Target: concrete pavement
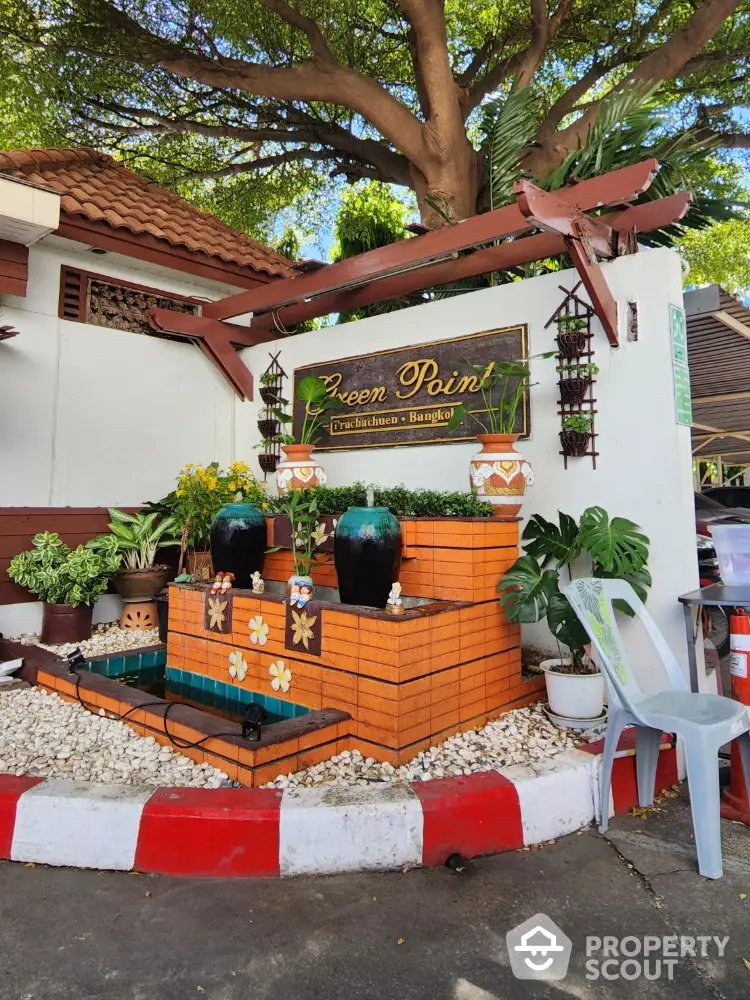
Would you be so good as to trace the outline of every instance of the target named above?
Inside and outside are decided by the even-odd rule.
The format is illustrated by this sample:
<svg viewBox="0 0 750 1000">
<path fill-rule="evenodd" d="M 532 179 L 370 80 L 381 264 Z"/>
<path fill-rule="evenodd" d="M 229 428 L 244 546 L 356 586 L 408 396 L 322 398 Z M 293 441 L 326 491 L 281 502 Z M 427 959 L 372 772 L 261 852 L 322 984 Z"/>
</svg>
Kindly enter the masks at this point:
<svg viewBox="0 0 750 1000">
<path fill-rule="evenodd" d="M 194 997 L 209 1000 L 482 1000 L 646 997 L 747 998 L 750 974 L 741 959 L 750 956 L 750 831 L 725 823 L 725 879 L 707 883 L 695 874 L 687 806 L 680 797 L 659 807 L 646 818 L 622 817 L 613 824 L 610 841 L 588 831 L 550 845 L 469 863 L 461 873 L 444 868 L 391 873 L 276 880 L 202 881 L 0 864 L 0 1000 L 183 1000 Z M 585 937 L 730 935 L 724 957 L 680 958 L 669 980 L 586 980 Z M 549 914 L 572 939 L 574 948 L 568 977 L 560 983 L 521 982 L 511 975 L 505 943 L 505 931 L 540 911 Z"/>
</svg>

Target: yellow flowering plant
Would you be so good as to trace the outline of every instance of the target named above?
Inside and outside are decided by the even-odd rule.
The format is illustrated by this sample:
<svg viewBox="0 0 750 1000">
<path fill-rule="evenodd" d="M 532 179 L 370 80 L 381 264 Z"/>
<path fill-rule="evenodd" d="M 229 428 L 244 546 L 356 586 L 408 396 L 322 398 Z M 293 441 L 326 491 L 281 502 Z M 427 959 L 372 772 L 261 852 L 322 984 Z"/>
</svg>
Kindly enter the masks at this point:
<svg viewBox="0 0 750 1000">
<path fill-rule="evenodd" d="M 183 529 L 183 548 L 202 550 L 209 548 L 211 521 L 223 505 L 237 500 L 257 505 L 262 511 L 270 508 L 265 484 L 258 482 L 245 462 L 234 462 L 225 470 L 221 470 L 217 461 L 206 466 L 187 464 L 179 474 L 175 492 L 170 497 L 169 509 Z"/>
</svg>

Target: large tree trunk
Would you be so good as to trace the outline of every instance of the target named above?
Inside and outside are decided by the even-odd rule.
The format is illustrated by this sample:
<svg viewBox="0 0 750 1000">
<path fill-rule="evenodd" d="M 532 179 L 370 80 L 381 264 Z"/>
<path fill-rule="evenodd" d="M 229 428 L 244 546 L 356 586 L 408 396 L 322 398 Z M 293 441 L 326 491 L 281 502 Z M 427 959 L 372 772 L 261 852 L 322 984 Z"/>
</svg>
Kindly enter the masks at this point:
<svg viewBox="0 0 750 1000">
<path fill-rule="evenodd" d="M 430 155 L 424 173 L 411 166 L 412 185 L 416 193 L 422 223 L 431 228 L 437 228 L 464 220 L 477 214 L 479 193 L 481 185 L 481 158 L 468 141 L 464 133 L 458 134 L 448 143 L 441 142 L 427 123 L 425 127 L 425 143 L 430 149 Z"/>
</svg>

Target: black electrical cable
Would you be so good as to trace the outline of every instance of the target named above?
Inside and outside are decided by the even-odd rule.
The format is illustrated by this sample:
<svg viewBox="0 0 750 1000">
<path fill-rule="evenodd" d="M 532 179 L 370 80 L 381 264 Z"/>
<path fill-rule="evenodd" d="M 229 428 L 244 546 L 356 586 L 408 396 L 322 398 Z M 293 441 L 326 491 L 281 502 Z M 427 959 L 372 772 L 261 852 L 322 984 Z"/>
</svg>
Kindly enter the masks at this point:
<svg viewBox="0 0 750 1000">
<path fill-rule="evenodd" d="M 167 726 L 167 718 L 172 708 L 181 703 L 175 702 L 170 702 L 161 699 L 134 706 L 123 714 L 111 711 L 109 715 L 119 721 L 123 721 L 133 712 L 156 706 L 166 706 L 161 718 L 163 722 L 163 731 L 172 745 L 180 749 L 194 749 L 199 747 L 209 740 L 223 738 L 236 738 L 237 733 L 223 733 L 209 734 L 196 741 L 188 741 L 168 731 Z M 80 693 L 80 684 L 82 677 L 78 670 L 73 669 L 69 672 L 75 675 L 75 695 L 80 705 L 89 712 L 96 714 L 98 710 L 96 705 L 90 706 L 85 703 Z M 255 702 L 248 706 L 248 712 L 255 706 Z M 251 740 L 244 736 L 248 742 L 259 742 L 260 740 Z M 268 711 L 262 709 L 266 716 Z"/>
</svg>

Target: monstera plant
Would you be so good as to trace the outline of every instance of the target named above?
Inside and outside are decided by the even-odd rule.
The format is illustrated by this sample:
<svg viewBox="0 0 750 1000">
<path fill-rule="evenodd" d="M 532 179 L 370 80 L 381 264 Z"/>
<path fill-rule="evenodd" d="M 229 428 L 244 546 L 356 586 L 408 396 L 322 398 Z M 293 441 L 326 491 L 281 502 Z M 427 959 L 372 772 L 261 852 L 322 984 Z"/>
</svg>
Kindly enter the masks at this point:
<svg viewBox="0 0 750 1000">
<path fill-rule="evenodd" d="M 571 515 L 560 512 L 557 525 L 537 514 L 531 517 L 522 534 L 523 553 L 503 576 L 499 584 L 500 600 L 508 620 L 521 625 L 545 621 L 552 635 L 570 651 L 570 656 L 548 661 L 545 671 L 551 708 L 553 699 L 550 682 L 557 685 L 556 675 L 598 675 L 597 667 L 585 652 L 590 639 L 561 589 L 575 576 L 626 579 L 644 602 L 651 584 L 651 577 L 648 570 L 649 540 L 633 521 L 620 517 L 610 517 L 603 508 L 595 506 L 585 509 L 578 523 Z M 566 718 L 592 718 L 596 715 L 580 716 L 562 710 L 556 714 Z M 615 601 L 615 607 L 632 616 L 632 611 L 623 601 Z M 604 697 L 600 678 L 598 683 Z"/>
</svg>

